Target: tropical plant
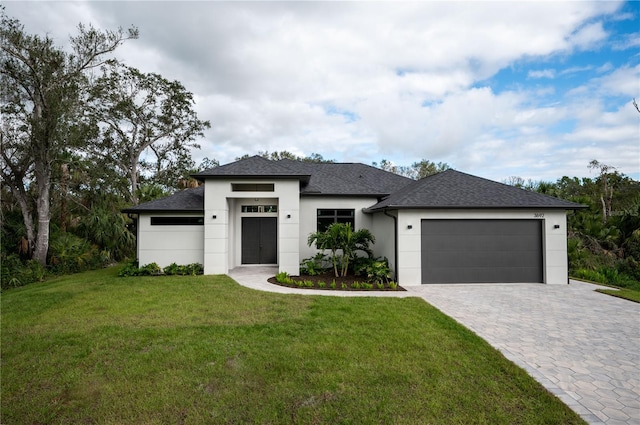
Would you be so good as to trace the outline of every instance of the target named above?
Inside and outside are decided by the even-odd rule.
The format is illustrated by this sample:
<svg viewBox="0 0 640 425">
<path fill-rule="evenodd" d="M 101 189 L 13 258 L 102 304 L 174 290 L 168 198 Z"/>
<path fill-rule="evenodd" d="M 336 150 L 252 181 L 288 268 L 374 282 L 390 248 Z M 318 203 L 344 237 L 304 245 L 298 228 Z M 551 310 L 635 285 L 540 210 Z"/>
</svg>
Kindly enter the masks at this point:
<svg viewBox="0 0 640 425">
<path fill-rule="evenodd" d="M 369 244 L 375 243 L 375 238 L 371 232 L 367 229 L 360 229 L 354 232 L 350 223 L 333 223 L 323 232 L 316 231 L 308 236 L 308 245 L 310 246 L 315 243 L 317 248 L 321 250 L 329 250 L 335 276 L 346 276 L 349 270 L 349 266 L 356 257 L 359 251 L 364 252 L 369 257 L 373 254 Z"/>
</svg>

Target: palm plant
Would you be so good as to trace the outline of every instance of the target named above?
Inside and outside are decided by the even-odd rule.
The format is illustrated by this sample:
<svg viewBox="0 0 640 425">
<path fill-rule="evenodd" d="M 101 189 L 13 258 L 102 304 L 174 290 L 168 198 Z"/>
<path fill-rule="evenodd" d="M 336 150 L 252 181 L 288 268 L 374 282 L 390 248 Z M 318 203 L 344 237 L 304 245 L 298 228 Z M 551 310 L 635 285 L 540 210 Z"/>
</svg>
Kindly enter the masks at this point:
<svg viewBox="0 0 640 425">
<path fill-rule="evenodd" d="M 309 235 L 308 240 L 309 247 L 315 242 L 317 248 L 323 250 L 327 249 L 331 251 L 330 257 L 333 265 L 334 273 L 336 277 L 347 275 L 349 266 L 357 255 L 357 251 L 364 251 L 370 258 L 373 254 L 369 245 L 376 242 L 372 233 L 368 229 L 353 230 L 350 223 L 333 223 L 323 232 L 315 232 Z M 337 255 L 339 250 L 342 255 Z"/>
</svg>

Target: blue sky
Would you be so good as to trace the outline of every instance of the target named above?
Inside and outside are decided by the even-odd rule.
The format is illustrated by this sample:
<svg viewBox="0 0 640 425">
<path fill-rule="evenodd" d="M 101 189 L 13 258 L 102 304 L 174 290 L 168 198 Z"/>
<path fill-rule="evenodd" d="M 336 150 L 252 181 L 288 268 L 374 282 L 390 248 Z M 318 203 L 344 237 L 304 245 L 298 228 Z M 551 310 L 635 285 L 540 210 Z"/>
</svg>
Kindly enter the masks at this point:
<svg viewBox="0 0 640 425">
<path fill-rule="evenodd" d="M 133 2 L 5 2 L 7 14 L 22 20 L 28 32 L 50 35 L 63 46 L 79 21 L 104 29 L 137 25 L 141 39 L 128 41 L 116 55 L 131 66 L 181 81 L 195 96 L 198 113 L 213 124 L 193 158 L 215 158 L 224 164 L 248 152 L 286 150 L 300 155 L 319 154 L 338 161 L 371 163 L 386 159 L 403 166 L 423 159 L 447 163 L 458 170 L 500 181 L 513 176 L 536 180 L 555 180 L 563 176 L 595 177 L 587 165 L 593 158 L 640 180 L 640 114 L 632 107 L 632 98 L 640 99 L 640 2 L 597 1 L 493 2 Z"/>
</svg>

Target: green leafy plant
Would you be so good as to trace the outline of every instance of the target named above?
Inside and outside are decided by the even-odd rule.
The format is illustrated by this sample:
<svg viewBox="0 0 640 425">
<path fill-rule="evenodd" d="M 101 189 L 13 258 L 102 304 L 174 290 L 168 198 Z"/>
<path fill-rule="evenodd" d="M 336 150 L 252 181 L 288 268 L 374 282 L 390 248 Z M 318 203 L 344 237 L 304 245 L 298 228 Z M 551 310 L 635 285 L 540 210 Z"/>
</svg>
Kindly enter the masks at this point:
<svg viewBox="0 0 640 425">
<path fill-rule="evenodd" d="M 126 264 L 120 271 L 118 275 L 121 277 L 139 276 L 139 265 L 137 261 L 131 261 Z"/>
<path fill-rule="evenodd" d="M 393 281 L 391 281 L 388 283 L 389 287 L 390 288 L 394 290 L 397 289 L 398 285 L 397 282 Z"/>
<path fill-rule="evenodd" d="M 319 281 L 317 284 L 319 288 L 323 289 L 327 286 L 326 282 L 322 281 Z"/>
<path fill-rule="evenodd" d="M 373 254 L 369 244 L 375 243 L 375 238 L 369 230 L 363 229 L 353 231 L 350 223 L 333 223 L 323 232 L 315 232 L 309 235 L 308 240 L 308 245 L 310 246 L 315 243 L 317 248 L 321 250 L 330 250 L 330 259 L 333 266 L 335 277 L 344 276 L 348 274 L 350 264 L 356 258 L 359 251 L 364 251 L 369 257 Z M 339 256 L 338 252 L 342 253 Z"/>
<path fill-rule="evenodd" d="M 165 275 L 178 275 L 180 270 L 180 266 L 179 266 L 174 262 L 164 268 L 163 271 Z"/>
<path fill-rule="evenodd" d="M 328 261 L 327 256 L 320 252 L 313 257 L 307 258 L 302 260 L 300 271 L 304 274 L 311 276 L 315 276 L 319 275 L 323 273 L 327 270 L 327 265 Z"/>
<path fill-rule="evenodd" d="M 335 279 L 333 280 L 332 281 L 329 286 L 332 289 L 336 289 L 337 285 Z"/>
<path fill-rule="evenodd" d="M 356 281 L 354 282 L 353 282 L 351 286 L 353 290 L 354 289 L 360 289 L 361 287 L 361 283 Z"/>
<path fill-rule="evenodd" d="M 292 279 L 290 277 L 288 273 L 283 271 L 284 272 L 280 272 L 275 275 L 275 278 L 278 283 L 286 284 L 290 284 L 292 283 Z"/>
<path fill-rule="evenodd" d="M 155 276 L 164 274 L 162 269 L 157 263 L 153 262 L 152 263 L 145 265 L 140 268 L 140 275 Z"/>
</svg>

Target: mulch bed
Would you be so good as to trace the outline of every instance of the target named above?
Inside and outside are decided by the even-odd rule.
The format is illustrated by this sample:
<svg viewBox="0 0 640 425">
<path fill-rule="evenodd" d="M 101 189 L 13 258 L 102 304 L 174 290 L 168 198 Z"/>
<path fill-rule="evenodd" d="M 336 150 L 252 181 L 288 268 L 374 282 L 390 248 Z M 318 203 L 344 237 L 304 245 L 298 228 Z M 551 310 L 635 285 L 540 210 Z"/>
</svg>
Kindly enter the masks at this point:
<svg viewBox="0 0 640 425">
<path fill-rule="evenodd" d="M 313 286 L 280 283 L 276 280 L 275 276 L 268 279 L 268 282 L 274 284 L 287 287 L 306 289 L 313 289 L 347 291 L 407 291 L 399 285 L 394 289 L 387 284 L 381 289 L 375 284 L 373 284 L 373 288 L 354 287 L 354 283 L 362 284 L 366 282 L 364 278 L 360 276 L 350 275 L 342 277 L 336 277 L 331 273 L 314 276 L 305 275 L 297 276 L 289 276 L 295 282 L 312 282 Z M 334 280 L 336 283 L 335 288 L 331 287 Z M 325 286 L 323 287 L 318 284 L 322 281 Z M 346 284 L 346 288 L 342 287 Z"/>
</svg>

